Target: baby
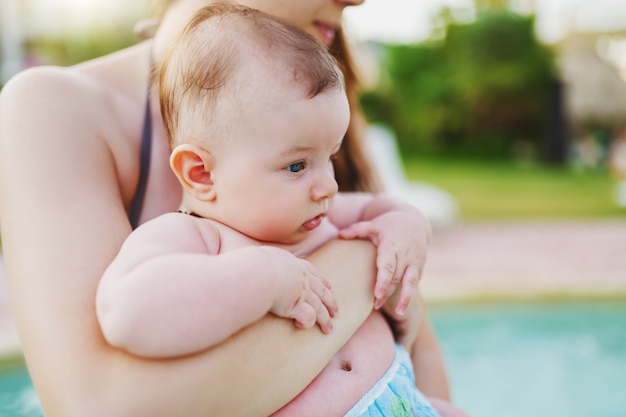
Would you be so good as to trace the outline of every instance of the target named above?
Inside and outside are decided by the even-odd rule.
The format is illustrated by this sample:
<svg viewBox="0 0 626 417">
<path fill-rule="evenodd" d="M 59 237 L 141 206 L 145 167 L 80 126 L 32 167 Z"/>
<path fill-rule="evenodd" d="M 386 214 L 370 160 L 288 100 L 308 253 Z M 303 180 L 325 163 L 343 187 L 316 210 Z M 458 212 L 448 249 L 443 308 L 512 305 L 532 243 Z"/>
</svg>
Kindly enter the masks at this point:
<svg viewBox="0 0 626 417">
<path fill-rule="evenodd" d="M 370 239 L 377 247 L 378 274 L 375 289 L 375 308 L 395 304 L 394 314 L 403 315 L 416 295 L 418 254 L 413 238 L 418 212 L 412 206 L 387 197 L 356 193 L 339 193 L 333 170 L 333 157 L 340 148 L 350 117 L 340 69 L 325 47 L 303 31 L 272 16 L 242 6 L 216 5 L 199 10 L 173 45 L 158 71 L 162 115 L 172 146 L 170 166 L 184 188 L 180 212 L 165 214 L 140 226 L 128 238 L 100 281 L 97 297 L 97 314 L 107 342 L 137 355 L 152 358 L 182 356 L 210 348 L 269 313 L 292 320 L 297 328 L 310 328 L 317 324 L 324 333 L 332 332 L 332 318 L 339 310 L 328 284 L 303 257 L 334 237 Z M 342 397 L 317 407 L 319 415 L 360 415 L 379 408 L 386 415 L 439 416 L 437 412 L 416 388 L 411 360 L 406 350 L 394 341 L 392 331 L 377 309 L 304 393 L 274 415 L 302 415 L 309 391 L 342 386 Z M 201 280 L 186 271 L 207 271 Z M 407 322 L 419 327 L 419 319 Z"/>
</svg>

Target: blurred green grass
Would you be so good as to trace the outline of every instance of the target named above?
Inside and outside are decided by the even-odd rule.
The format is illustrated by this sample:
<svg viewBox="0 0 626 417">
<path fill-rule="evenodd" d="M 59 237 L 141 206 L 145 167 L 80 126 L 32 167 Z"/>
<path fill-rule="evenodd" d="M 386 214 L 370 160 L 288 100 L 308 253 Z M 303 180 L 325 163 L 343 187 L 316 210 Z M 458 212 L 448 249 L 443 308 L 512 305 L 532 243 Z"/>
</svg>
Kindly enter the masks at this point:
<svg viewBox="0 0 626 417">
<path fill-rule="evenodd" d="M 454 195 L 458 202 L 462 221 L 508 220 L 557 219 L 605 219 L 626 218 L 626 209 L 621 209 L 613 203 L 614 181 L 605 169 L 591 169 L 580 171 L 569 168 L 552 168 L 535 164 L 519 164 L 495 161 L 485 161 L 454 159 L 407 158 L 404 165 L 407 176 L 410 180 L 426 181 L 442 188 Z"/>
</svg>

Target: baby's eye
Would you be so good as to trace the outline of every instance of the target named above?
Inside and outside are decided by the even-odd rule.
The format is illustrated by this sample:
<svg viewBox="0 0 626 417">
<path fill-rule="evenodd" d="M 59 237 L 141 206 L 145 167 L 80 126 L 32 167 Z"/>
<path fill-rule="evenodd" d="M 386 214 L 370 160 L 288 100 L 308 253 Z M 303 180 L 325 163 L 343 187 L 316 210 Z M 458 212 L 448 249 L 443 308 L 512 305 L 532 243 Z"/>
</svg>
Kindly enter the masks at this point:
<svg viewBox="0 0 626 417">
<path fill-rule="evenodd" d="M 305 163 L 301 161 L 289 165 L 285 168 L 289 171 L 294 173 L 298 173 L 299 172 L 305 168 Z"/>
</svg>

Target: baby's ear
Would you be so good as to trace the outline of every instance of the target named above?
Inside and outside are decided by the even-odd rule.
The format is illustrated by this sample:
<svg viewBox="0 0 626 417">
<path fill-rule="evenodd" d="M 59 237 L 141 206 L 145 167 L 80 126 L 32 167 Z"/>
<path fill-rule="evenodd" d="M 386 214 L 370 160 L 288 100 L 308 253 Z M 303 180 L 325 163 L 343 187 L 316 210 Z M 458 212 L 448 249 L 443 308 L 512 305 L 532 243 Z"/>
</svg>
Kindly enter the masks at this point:
<svg viewBox="0 0 626 417">
<path fill-rule="evenodd" d="M 207 150 L 197 145 L 191 144 L 182 144 L 175 147 L 170 156 L 170 166 L 172 170 L 185 190 L 196 198 L 202 201 L 209 201 L 215 199 L 215 189 L 212 178 L 211 173 L 213 166 L 213 157 Z"/>
</svg>

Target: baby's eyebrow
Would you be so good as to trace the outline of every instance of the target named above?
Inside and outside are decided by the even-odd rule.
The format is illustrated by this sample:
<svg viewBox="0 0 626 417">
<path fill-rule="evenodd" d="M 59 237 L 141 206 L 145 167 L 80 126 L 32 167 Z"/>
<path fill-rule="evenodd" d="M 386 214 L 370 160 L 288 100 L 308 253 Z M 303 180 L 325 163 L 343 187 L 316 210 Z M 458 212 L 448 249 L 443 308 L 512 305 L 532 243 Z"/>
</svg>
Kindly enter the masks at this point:
<svg viewBox="0 0 626 417">
<path fill-rule="evenodd" d="M 280 152 L 278 156 L 283 157 L 291 155 L 295 153 L 305 153 L 313 151 L 317 148 L 310 146 L 297 145 Z"/>
</svg>

